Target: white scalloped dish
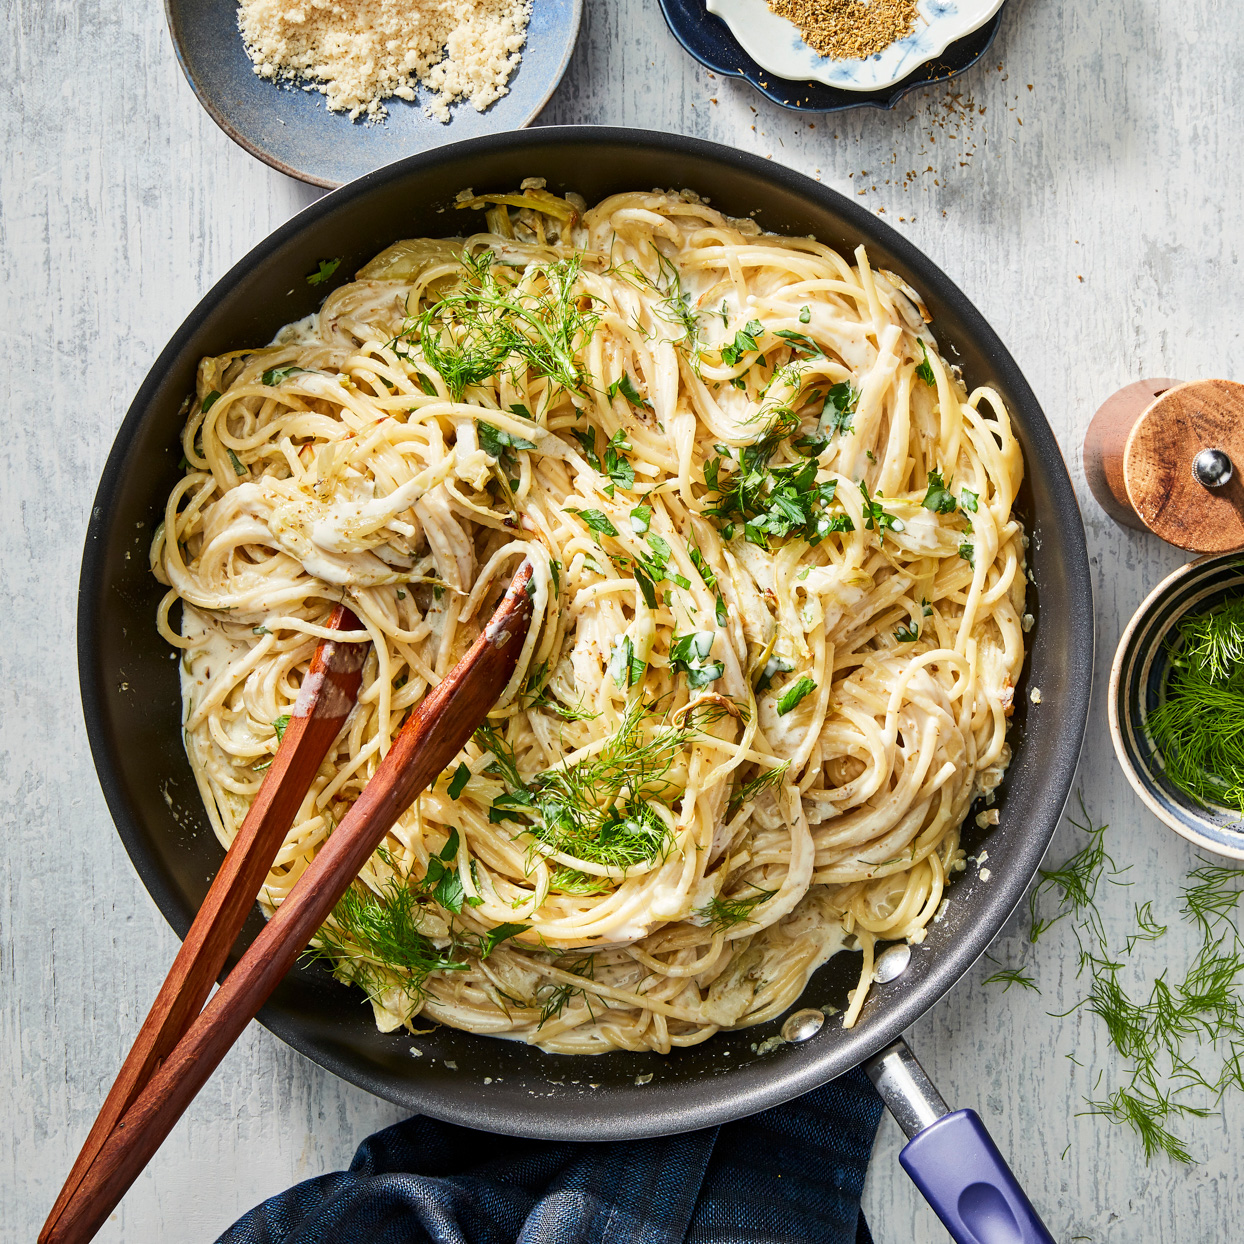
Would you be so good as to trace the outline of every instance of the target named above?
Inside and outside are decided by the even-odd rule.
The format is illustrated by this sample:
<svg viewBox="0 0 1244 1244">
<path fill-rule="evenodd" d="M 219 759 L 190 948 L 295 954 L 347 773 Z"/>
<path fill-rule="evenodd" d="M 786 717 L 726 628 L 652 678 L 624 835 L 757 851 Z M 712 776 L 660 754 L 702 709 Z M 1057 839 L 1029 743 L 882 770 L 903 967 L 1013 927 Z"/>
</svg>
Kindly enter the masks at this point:
<svg viewBox="0 0 1244 1244">
<path fill-rule="evenodd" d="M 822 56 L 805 44 L 796 25 L 772 12 L 765 0 L 707 0 L 707 10 L 721 18 L 747 53 L 763 68 L 786 79 L 818 81 L 843 90 L 865 92 L 881 89 L 898 82 L 926 62 L 940 55 L 948 45 L 980 28 L 996 14 L 1006 0 L 919 0 L 914 32 L 872 56 L 862 59 L 834 59 Z"/>
</svg>

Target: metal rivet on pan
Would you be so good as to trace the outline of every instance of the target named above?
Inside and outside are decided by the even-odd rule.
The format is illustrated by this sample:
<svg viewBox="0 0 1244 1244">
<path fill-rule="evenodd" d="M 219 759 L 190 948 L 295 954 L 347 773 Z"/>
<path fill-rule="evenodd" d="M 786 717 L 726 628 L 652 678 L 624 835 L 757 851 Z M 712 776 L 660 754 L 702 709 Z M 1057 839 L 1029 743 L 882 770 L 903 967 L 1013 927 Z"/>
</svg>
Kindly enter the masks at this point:
<svg viewBox="0 0 1244 1244">
<path fill-rule="evenodd" d="M 1223 450 L 1216 448 L 1206 448 L 1199 451 L 1193 459 L 1192 472 L 1198 483 L 1207 488 L 1219 488 L 1229 483 L 1233 474 L 1233 464 L 1230 458 Z"/>
<path fill-rule="evenodd" d="M 873 981 L 879 983 L 887 983 L 897 978 L 908 966 L 911 956 L 911 950 L 908 944 L 903 943 L 888 948 L 876 961 L 872 977 Z"/>
<path fill-rule="evenodd" d="M 825 1016 L 822 1011 L 814 1009 L 805 1009 L 796 1012 L 789 1016 L 782 1026 L 781 1035 L 784 1040 L 791 1043 L 802 1042 L 814 1036 L 824 1024 Z"/>
</svg>

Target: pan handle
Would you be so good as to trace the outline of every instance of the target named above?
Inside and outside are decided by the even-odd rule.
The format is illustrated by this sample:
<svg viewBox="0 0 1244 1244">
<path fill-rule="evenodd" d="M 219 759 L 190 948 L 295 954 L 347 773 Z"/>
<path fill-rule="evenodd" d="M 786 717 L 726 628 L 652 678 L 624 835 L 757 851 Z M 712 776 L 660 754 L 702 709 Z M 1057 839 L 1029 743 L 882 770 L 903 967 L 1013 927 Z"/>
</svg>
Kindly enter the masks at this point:
<svg viewBox="0 0 1244 1244">
<path fill-rule="evenodd" d="M 909 1140 L 899 1157 L 902 1165 L 958 1244 L 1056 1244 L 1015 1178 L 978 1115 L 968 1108 L 951 1113 L 904 1040 L 900 1039 L 863 1064 L 865 1070 Z"/>
</svg>

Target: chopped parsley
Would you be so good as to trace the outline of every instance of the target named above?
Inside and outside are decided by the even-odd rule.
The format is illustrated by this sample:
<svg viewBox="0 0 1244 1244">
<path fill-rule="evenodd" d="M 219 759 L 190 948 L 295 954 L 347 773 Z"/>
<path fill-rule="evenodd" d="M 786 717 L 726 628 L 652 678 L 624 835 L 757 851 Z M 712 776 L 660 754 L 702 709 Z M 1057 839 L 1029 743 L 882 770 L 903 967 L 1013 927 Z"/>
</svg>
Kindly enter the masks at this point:
<svg viewBox="0 0 1244 1244">
<path fill-rule="evenodd" d="M 779 716 L 785 715 L 791 711 L 808 695 L 817 689 L 817 683 L 806 675 L 801 677 L 794 683 L 785 689 L 777 701 L 777 711 Z"/>
<path fill-rule="evenodd" d="M 698 547 L 688 542 L 688 552 L 691 560 L 705 584 L 715 594 L 715 617 L 718 625 L 724 627 L 728 620 L 727 608 L 721 592 L 718 587 L 717 577 Z"/>
<path fill-rule="evenodd" d="M 932 368 L 926 344 L 923 339 L 917 339 L 922 352 L 923 360 L 916 368 L 916 375 L 927 384 L 932 387 L 936 387 L 936 378 Z"/>
<path fill-rule="evenodd" d="M 305 276 L 307 284 L 314 287 L 327 283 L 339 268 L 341 262 L 340 258 L 326 260 L 322 259 L 318 261 L 318 270 Z"/>
<path fill-rule="evenodd" d="M 532 450 L 536 448 L 533 442 L 496 427 L 488 422 L 477 420 L 476 424 L 481 449 L 495 460 L 500 460 L 507 450 Z"/>
<path fill-rule="evenodd" d="M 609 674 L 618 688 L 628 689 L 642 681 L 647 662 L 635 655 L 633 642 L 630 636 L 620 636 L 615 639 L 608 666 Z"/>
<path fill-rule="evenodd" d="M 612 400 L 619 392 L 633 407 L 651 410 L 652 406 L 639 392 L 629 374 L 624 372 L 621 377 L 610 384 L 607 390 L 608 395 Z"/>
<path fill-rule="evenodd" d="M 754 691 L 758 694 L 768 689 L 773 678 L 780 673 L 791 672 L 794 668 L 794 663 L 781 656 L 774 655 L 768 659 L 755 685 Z"/>
<path fill-rule="evenodd" d="M 814 544 L 830 532 L 854 530 L 850 518 L 844 514 L 830 516 L 826 508 L 834 501 L 836 481 L 832 479 L 818 485 L 816 459 L 781 467 L 768 466 L 779 442 L 772 437 L 742 450 L 737 471 L 722 479 L 720 458 L 710 460 L 705 466 L 705 483 L 719 494 L 716 505 L 705 510 L 704 515 L 728 521 L 722 535 L 728 540 L 733 534 L 733 520 L 742 520 L 746 541 L 767 549 L 771 537 L 799 536 Z"/>
<path fill-rule="evenodd" d="M 793 448 L 805 457 L 818 458 L 830 444 L 828 438 L 821 436 L 802 436 L 792 441 Z"/>
<path fill-rule="evenodd" d="M 730 367 L 736 365 L 743 356 L 750 352 L 759 352 L 757 337 L 764 333 L 764 328 L 758 321 L 752 320 L 743 329 L 737 330 L 733 342 L 722 347 L 720 352 L 723 363 Z M 763 361 L 763 357 L 759 361 Z"/>
<path fill-rule="evenodd" d="M 308 369 L 293 364 L 270 369 L 263 373 L 261 378 L 263 385 L 271 387 L 276 386 L 295 374 L 305 373 Z"/>
<path fill-rule="evenodd" d="M 686 673 L 688 686 L 693 689 L 701 688 L 722 677 L 725 671 L 724 662 L 708 660 L 715 638 L 715 631 L 696 631 L 683 635 L 673 635 L 670 647 L 670 664 L 672 669 Z"/>
<path fill-rule="evenodd" d="M 657 604 L 657 597 L 653 577 L 636 564 L 634 575 L 646 605 L 650 609 L 655 609 Z M 670 593 L 666 592 L 667 599 Z M 665 604 L 669 604 L 668 598 Z"/>
<path fill-rule="evenodd" d="M 471 772 L 467 764 L 463 761 L 456 769 L 448 785 L 447 790 L 451 798 L 455 800 L 459 799 L 471 776 Z"/>
<path fill-rule="evenodd" d="M 689 580 L 678 572 L 669 570 L 668 565 L 672 552 L 671 546 L 664 538 L 652 532 L 647 537 L 647 542 L 652 550 L 651 554 L 639 554 L 637 560 L 637 575 L 641 572 L 646 575 L 653 586 L 667 577 L 683 589 L 689 589 L 691 585 Z"/>
<path fill-rule="evenodd" d="M 645 534 L 649 529 L 653 511 L 651 507 L 646 505 L 640 505 L 632 509 L 629 514 L 629 519 L 632 530 L 637 534 Z"/>
<path fill-rule="evenodd" d="M 711 589 L 715 588 L 717 584 L 717 577 L 697 546 L 688 543 L 688 550 L 690 558 L 706 585 Z"/>
<path fill-rule="evenodd" d="M 622 452 L 633 449 L 624 430 L 620 428 L 611 438 L 606 447 L 604 463 L 606 473 L 614 484 L 632 490 L 635 482 L 635 471 L 629 461 L 622 456 Z"/>
<path fill-rule="evenodd" d="M 928 473 L 926 494 L 922 502 L 923 507 L 935 513 L 944 514 L 953 513 L 957 508 L 955 500 L 950 488 L 950 480 L 944 480 L 940 470 L 933 470 Z"/>
<path fill-rule="evenodd" d="M 811 314 L 809 306 L 805 305 L 801 307 L 798 318 L 801 323 L 806 324 L 810 322 Z"/>
<path fill-rule="evenodd" d="M 970 541 L 962 541 L 958 548 L 958 556 L 962 559 L 968 562 L 973 569 L 975 568 L 974 551 L 974 544 Z"/>
<path fill-rule="evenodd" d="M 900 518 L 887 512 L 883 509 L 879 493 L 876 501 L 871 497 L 866 483 L 861 481 L 859 485 L 862 496 L 866 530 L 877 530 L 879 543 L 884 543 L 885 532 L 890 531 L 901 534 L 905 529 L 905 525 Z"/>
<path fill-rule="evenodd" d="M 596 428 L 589 427 L 585 429 L 571 429 L 572 433 L 583 449 L 584 455 L 589 464 L 596 470 L 603 473 L 602 465 L 596 450 Z"/>
<path fill-rule="evenodd" d="M 593 530 L 602 534 L 615 537 L 618 535 L 618 531 L 609 518 L 601 511 L 597 509 L 588 509 L 584 510 L 566 506 L 566 511 L 579 517 Z"/>
<path fill-rule="evenodd" d="M 481 936 L 479 943 L 479 954 L 481 958 L 487 958 L 498 945 L 505 941 L 510 939 L 527 930 L 531 926 L 519 923 L 502 923 Z"/>
<path fill-rule="evenodd" d="M 857 409 L 861 394 L 850 382 L 841 382 L 832 386 L 827 392 L 820 419 L 819 432 L 825 436 L 854 432 L 851 420 Z"/>
<path fill-rule="evenodd" d="M 462 910 L 464 895 L 463 883 L 456 867 L 450 867 L 458 852 L 459 836 L 457 829 L 451 829 L 446 845 L 438 855 L 430 857 L 427 870 L 420 887 L 425 893 L 430 892 L 433 900 L 446 909 L 457 914 Z"/>
<path fill-rule="evenodd" d="M 571 429 L 582 448 L 587 461 L 595 470 L 609 477 L 611 484 L 605 491 L 612 497 L 614 485 L 629 489 L 634 488 L 635 474 L 632 464 L 621 455 L 632 448 L 624 430 L 620 429 L 613 435 L 606 446 L 603 465 L 596 448 L 596 430 L 590 427 L 585 429 Z"/>
<path fill-rule="evenodd" d="M 786 341 L 797 355 L 801 354 L 811 357 L 824 357 L 824 352 L 818 344 L 805 334 L 787 329 L 774 330 L 776 336 Z"/>
</svg>

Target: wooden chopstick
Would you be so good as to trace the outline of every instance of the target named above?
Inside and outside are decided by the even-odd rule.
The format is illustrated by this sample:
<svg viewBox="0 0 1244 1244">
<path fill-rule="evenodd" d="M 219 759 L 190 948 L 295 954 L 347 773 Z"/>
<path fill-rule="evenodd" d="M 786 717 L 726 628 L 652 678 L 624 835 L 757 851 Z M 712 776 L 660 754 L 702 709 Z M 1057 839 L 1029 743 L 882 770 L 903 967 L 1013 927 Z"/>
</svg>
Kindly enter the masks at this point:
<svg viewBox="0 0 1244 1244">
<path fill-rule="evenodd" d="M 325 755 L 356 702 L 369 644 L 321 640 L 277 751 L 253 803 L 212 884 L 38 1238 L 46 1239 L 117 1123 L 200 1012 L 253 905 L 288 830 Z M 337 632 L 360 630 L 362 625 L 350 609 L 338 604 L 326 626 Z"/>
<path fill-rule="evenodd" d="M 466 655 L 410 714 L 377 772 L 245 954 L 112 1131 L 57 1220 L 39 1239 L 46 1244 L 86 1244 L 95 1234 L 239 1035 L 279 984 L 398 817 L 443 770 L 466 743 L 513 674 L 531 622 L 530 562 L 524 562 L 495 613 Z"/>
</svg>

